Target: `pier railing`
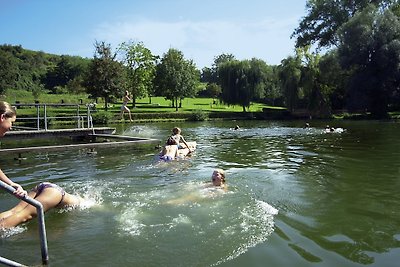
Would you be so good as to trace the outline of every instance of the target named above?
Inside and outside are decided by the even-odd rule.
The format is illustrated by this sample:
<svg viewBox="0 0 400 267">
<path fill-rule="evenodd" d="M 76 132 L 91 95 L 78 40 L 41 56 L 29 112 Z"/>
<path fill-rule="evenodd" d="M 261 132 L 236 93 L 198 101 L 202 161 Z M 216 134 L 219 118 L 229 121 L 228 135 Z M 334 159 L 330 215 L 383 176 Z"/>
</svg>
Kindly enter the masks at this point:
<svg viewBox="0 0 400 267">
<path fill-rule="evenodd" d="M 94 106 L 93 104 L 89 104 L 84 106 L 77 104 L 38 104 L 14 104 L 17 110 L 20 108 L 32 108 L 32 107 L 36 109 L 36 117 L 26 117 L 18 116 L 18 121 L 23 121 L 29 123 L 34 126 L 27 127 L 25 126 L 13 126 L 17 129 L 30 130 L 43 130 L 47 131 L 50 123 L 53 120 L 68 120 L 75 121 L 76 125 L 76 128 L 93 128 L 93 125 L 91 113 Z M 50 113 L 55 113 L 56 108 L 70 108 L 75 109 L 74 115 L 70 116 L 63 115 L 57 116 L 50 116 L 48 109 L 49 107 L 53 108 Z"/>
<path fill-rule="evenodd" d="M 38 201 L 34 199 L 27 196 L 24 197 L 20 199 L 36 207 L 37 211 L 37 215 L 39 223 L 39 235 L 41 243 L 41 247 L 42 263 L 47 266 L 49 260 L 48 253 L 47 238 L 45 226 L 44 213 L 43 205 Z M 7 259 L 0 256 L 0 263 L 10 266 L 23 266 L 23 265 L 13 261 Z M 12 195 L 15 190 L 16 189 L 7 184 L 1 181 L 0 182 L 0 188 L 4 188 L 6 190 Z"/>
</svg>

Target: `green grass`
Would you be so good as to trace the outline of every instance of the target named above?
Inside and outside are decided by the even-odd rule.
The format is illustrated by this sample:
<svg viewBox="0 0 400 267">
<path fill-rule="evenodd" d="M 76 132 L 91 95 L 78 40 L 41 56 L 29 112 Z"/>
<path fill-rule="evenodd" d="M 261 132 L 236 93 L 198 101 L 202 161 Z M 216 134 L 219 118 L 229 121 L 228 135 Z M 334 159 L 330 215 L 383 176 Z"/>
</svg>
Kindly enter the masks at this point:
<svg viewBox="0 0 400 267">
<path fill-rule="evenodd" d="M 87 94 L 75 94 L 77 95 L 69 94 L 40 94 L 38 98 L 39 102 L 41 103 L 58 104 L 62 102 L 72 104 L 76 104 L 80 103 L 81 98 L 84 104 L 91 102 Z M 0 100 L 6 101 L 12 104 L 16 103 L 18 100 L 22 104 L 30 104 L 35 103 L 35 99 L 31 92 L 23 90 L 8 90 L 4 96 L 0 96 Z"/>
<path fill-rule="evenodd" d="M 211 98 L 185 98 L 182 102 L 182 108 L 179 108 L 179 112 L 191 112 L 199 110 L 207 112 L 242 112 L 243 108 L 238 105 L 226 105 L 219 102 L 219 100 L 215 100 Z M 163 97 L 151 97 L 151 105 L 149 102 L 149 97 L 136 100 L 136 108 L 131 108 L 131 103 L 127 104 L 133 113 L 154 113 L 176 112 L 175 109 L 171 105 L 171 101 L 167 100 Z M 74 94 L 41 94 L 38 98 L 39 103 L 54 104 L 59 104 L 63 102 L 69 104 L 78 104 L 82 103 L 85 104 L 93 102 L 86 94 L 72 95 Z M 20 90 L 13 90 L 7 92 L 5 96 L 0 96 L 0 100 L 6 101 L 13 104 L 17 101 L 22 104 L 32 104 L 36 102 L 31 92 Z M 280 107 L 273 107 L 258 103 L 252 103 L 249 109 L 245 109 L 250 112 L 260 112 L 264 108 L 280 109 Z M 118 102 L 109 104 L 109 110 L 112 112 L 119 112 L 122 102 L 118 101 Z M 97 109 L 104 109 L 104 103 L 101 98 L 98 102 Z"/>
<path fill-rule="evenodd" d="M 128 104 L 135 121 L 158 121 L 181 120 L 191 120 L 194 118 L 235 118 L 246 117 L 248 113 L 244 114 L 242 106 L 236 105 L 226 105 L 215 99 L 209 98 L 185 98 L 182 102 L 182 107 L 177 110 L 172 106 L 171 101 L 167 100 L 163 97 L 152 97 L 151 100 L 147 97 L 142 99 L 137 99 L 135 108 L 132 107 L 132 103 Z M 81 100 L 85 104 L 93 102 L 86 94 L 75 95 L 69 94 L 41 94 L 38 98 L 39 104 L 80 104 Z M 120 122 L 120 108 L 123 101 L 118 101 L 115 103 L 110 103 L 106 113 L 102 99 L 97 99 L 99 100 L 96 106 L 98 117 L 108 117 L 108 122 Z M 35 100 L 31 92 L 21 91 L 10 91 L 0 99 L 13 104 L 17 101 L 21 104 L 34 104 Z M 47 106 L 47 117 L 68 117 L 77 115 L 77 107 L 71 107 L 61 106 L 55 107 Z M 18 107 L 18 117 L 37 117 L 37 108 L 34 106 L 28 107 Z M 263 108 L 266 108 L 275 110 L 282 109 L 281 107 L 273 107 L 258 103 L 252 103 L 250 107 L 245 110 L 251 113 L 256 112 L 262 112 Z M 80 105 L 80 115 L 86 115 L 86 107 Z M 51 123 L 69 123 L 64 120 L 56 119 Z M 44 117 L 44 108 L 40 105 L 40 114 Z M 124 116 L 126 121 L 127 115 Z"/>
</svg>

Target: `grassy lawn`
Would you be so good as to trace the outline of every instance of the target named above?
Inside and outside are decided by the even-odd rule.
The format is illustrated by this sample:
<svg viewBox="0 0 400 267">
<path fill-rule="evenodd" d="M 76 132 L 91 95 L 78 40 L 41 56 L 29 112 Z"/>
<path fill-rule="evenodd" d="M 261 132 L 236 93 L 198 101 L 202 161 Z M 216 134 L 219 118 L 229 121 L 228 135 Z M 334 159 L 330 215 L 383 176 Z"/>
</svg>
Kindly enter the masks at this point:
<svg viewBox="0 0 400 267">
<path fill-rule="evenodd" d="M 185 98 L 182 102 L 182 108 L 179 108 L 179 112 L 192 112 L 201 110 L 207 112 L 243 112 L 243 107 L 236 105 L 230 105 L 230 106 L 220 103 L 220 101 L 210 98 Z M 167 100 L 163 97 L 151 97 L 151 105 L 149 102 L 149 97 L 145 98 L 136 100 L 136 108 L 132 108 L 131 102 L 128 106 L 133 113 L 159 113 L 176 112 L 175 109 L 171 105 L 171 101 Z M 58 104 L 62 103 L 71 104 L 87 104 L 93 102 L 86 94 L 73 95 L 73 94 L 42 94 L 37 98 L 41 104 Z M 32 104 L 36 102 L 31 92 L 20 90 L 17 91 L 10 91 L 6 93 L 6 96 L 0 97 L 0 100 L 3 100 L 13 104 L 17 101 L 22 104 Z M 263 108 L 283 109 L 280 107 L 273 107 L 258 103 L 252 103 L 249 109 L 245 109 L 250 112 L 261 112 Z M 122 102 L 119 100 L 118 102 L 110 104 L 108 110 L 113 113 L 119 112 Z M 104 110 L 104 102 L 100 98 L 97 105 L 97 110 Z M 56 111 L 59 112 L 62 108 L 57 108 Z M 71 108 L 63 108 L 67 111 Z M 53 109 L 49 107 L 49 112 Z M 25 112 L 29 112 L 29 108 Z"/>
</svg>

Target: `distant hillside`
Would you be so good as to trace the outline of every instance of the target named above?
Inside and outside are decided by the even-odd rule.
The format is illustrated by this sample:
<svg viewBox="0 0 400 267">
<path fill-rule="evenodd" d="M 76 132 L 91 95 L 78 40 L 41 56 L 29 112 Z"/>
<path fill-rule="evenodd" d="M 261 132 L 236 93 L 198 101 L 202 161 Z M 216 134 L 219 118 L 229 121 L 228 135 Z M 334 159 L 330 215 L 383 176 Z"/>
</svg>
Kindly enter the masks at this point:
<svg viewBox="0 0 400 267">
<path fill-rule="evenodd" d="M 76 56 L 60 55 L 49 54 L 41 51 L 34 51 L 25 49 L 21 46 L 5 45 L 0 45 L 0 95 L 5 94 L 7 90 L 23 90 L 30 91 L 34 94 L 39 94 L 45 90 L 53 93 L 71 91 L 78 91 L 82 90 L 81 82 L 88 65 L 91 60 L 89 59 Z"/>
</svg>

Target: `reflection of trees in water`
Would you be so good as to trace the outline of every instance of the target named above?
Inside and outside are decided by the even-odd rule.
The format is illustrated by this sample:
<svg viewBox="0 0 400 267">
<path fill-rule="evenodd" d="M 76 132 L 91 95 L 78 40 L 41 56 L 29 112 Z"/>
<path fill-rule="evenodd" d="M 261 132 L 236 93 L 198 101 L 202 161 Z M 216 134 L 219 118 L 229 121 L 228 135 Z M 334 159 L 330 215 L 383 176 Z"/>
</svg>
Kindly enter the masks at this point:
<svg viewBox="0 0 400 267">
<path fill-rule="evenodd" d="M 353 262 L 364 264 L 374 264 L 375 259 L 370 252 L 383 253 L 400 246 L 400 242 L 396 237 L 400 225 L 398 207 L 400 200 L 396 189 L 393 185 L 398 183 L 397 163 L 392 158 L 388 158 L 388 151 L 393 151 L 393 146 L 398 148 L 399 142 L 393 140 L 393 132 L 388 135 L 379 134 L 380 138 L 369 138 L 372 132 L 376 132 L 376 127 L 362 127 L 363 131 L 353 130 L 352 134 L 339 137 L 329 136 L 318 146 L 312 143 L 305 145 L 306 150 L 317 151 L 319 157 L 309 159 L 296 176 L 303 186 L 303 194 L 301 198 L 309 205 L 295 212 L 299 215 L 281 217 L 282 222 L 297 230 L 301 236 L 311 240 L 326 250 L 336 253 Z M 287 237 L 291 248 L 307 260 L 308 254 L 320 258 L 324 257 L 317 253 L 313 254 L 300 244 L 295 242 L 296 237 Z M 304 221 L 305 217 L 313 222 Z"/>
</svg>

